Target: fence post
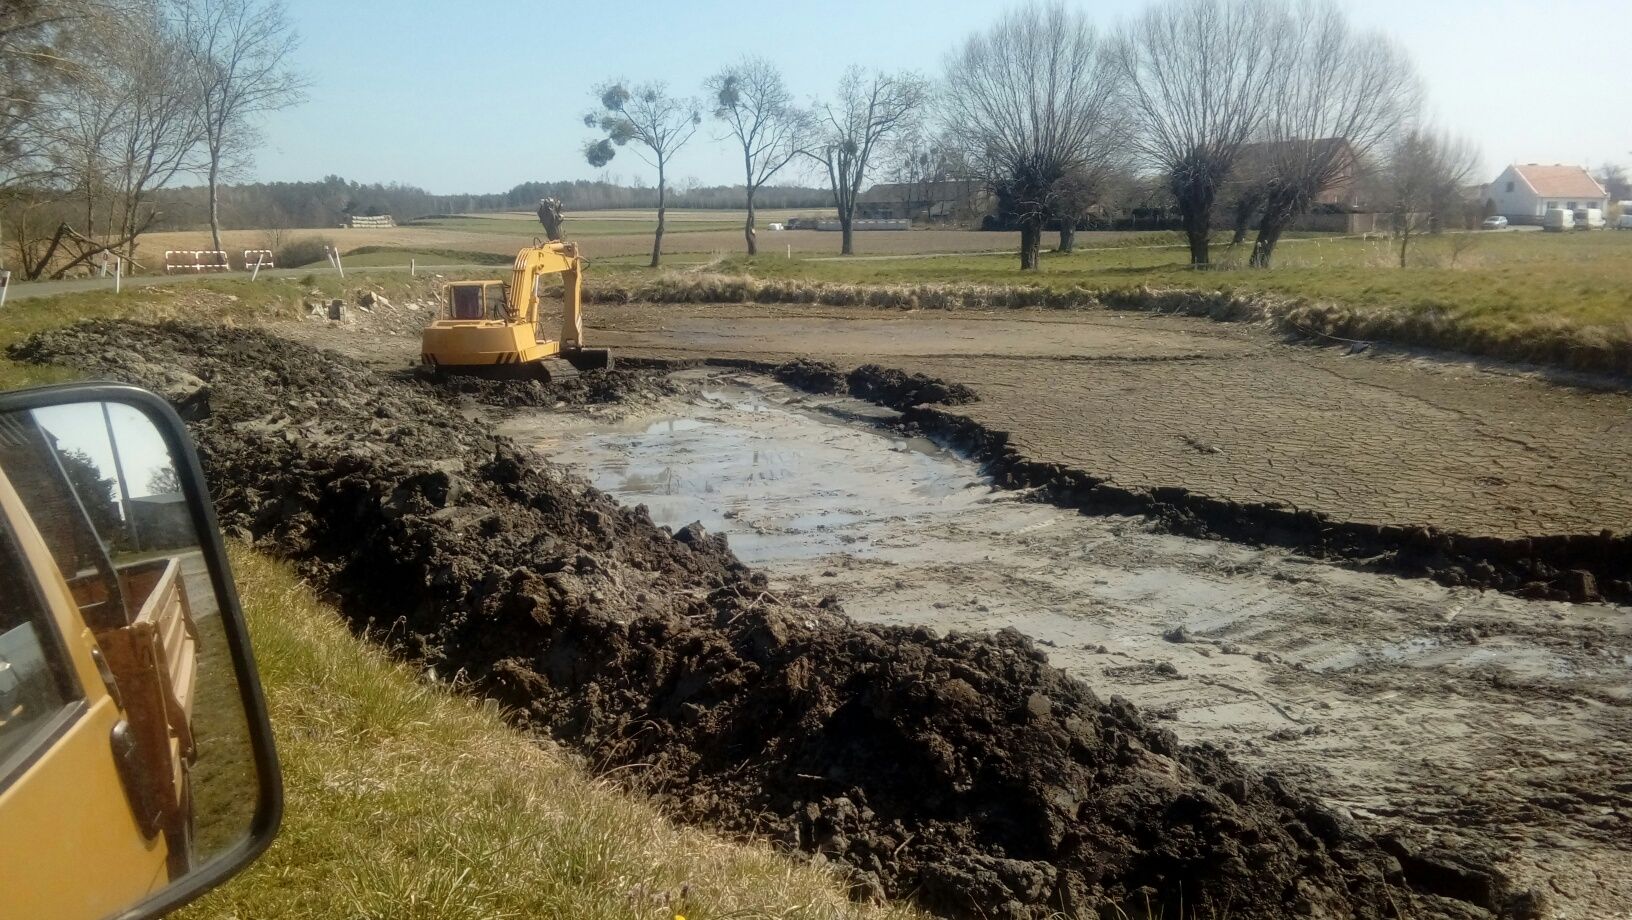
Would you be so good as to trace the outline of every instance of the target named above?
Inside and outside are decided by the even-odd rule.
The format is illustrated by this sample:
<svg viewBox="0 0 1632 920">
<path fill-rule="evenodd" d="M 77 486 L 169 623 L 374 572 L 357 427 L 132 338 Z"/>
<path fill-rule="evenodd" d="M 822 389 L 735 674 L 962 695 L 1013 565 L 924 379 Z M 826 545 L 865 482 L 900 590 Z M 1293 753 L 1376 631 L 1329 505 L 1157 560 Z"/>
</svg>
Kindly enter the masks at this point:
<svg viewBox="0 0 1632 920">
<path fill-rule="evenodd" d="M 122 272 L 123 258 L 115 255 L 115 268 L 114 277 L 115 283 L 114 287 L 116 295 L 122 291 Z"/>
<path fill-rule="evenodd" d="M 410 266 L 411 277 L 417 277 L 417 259 L 411 257 Z"/>
<path fill-rule="evenodd" d="M 334 251 L 334 262 L 339 274 L 340 279 L 344 280 L 344 270 L 341 260 L 341 256 L 337 248 Z"/>
<path fill-rule="evenodd" d="M 264 253 L 257 253 L 256 261 L 252 273 L 252 281 L 255 281 L 258 277 L 258 273 L 262 266 L 264 259 Z"/>
</svg>

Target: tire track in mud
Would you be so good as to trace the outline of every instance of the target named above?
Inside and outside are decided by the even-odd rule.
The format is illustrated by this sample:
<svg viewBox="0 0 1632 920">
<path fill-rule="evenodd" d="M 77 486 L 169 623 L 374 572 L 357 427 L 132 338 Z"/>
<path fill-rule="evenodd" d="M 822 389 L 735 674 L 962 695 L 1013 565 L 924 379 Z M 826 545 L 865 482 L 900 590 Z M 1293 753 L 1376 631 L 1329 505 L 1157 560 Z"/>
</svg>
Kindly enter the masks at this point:
<svg viewBox="0 0 1632 920">
<path fill-rule="evenodd" d="M 735 833 L 762 835 L 845 866 L 858 896 L 910 897 L 946 917 L 1185 915 L 1273 918 L 1295 915 L 1354 918 L 1536 916 L 1539 895 L 1513 891 L 1485 853 L 1392 836 L 1380 839 L 1276 777 L 1246 770 L 1217 748 L 1183 746 L 1121 699 L 1101 700 L 1018 633 L 938 635 L 931 630 L 859 625 L 814 597 L 778 597 L 718 539 L 693 526 L 672 533 L 559 469 L 538 466 L 526 452 L 460 415 L 433 391 L 381 376 L 350 360 L 246 329 L 102 322 L 41 334 L 12 353 L 23 360 L 63 362 L 158 390 L 190 420 L 226 529 L 295 564 L 365 632 L 409 637 L 405 652 L 513 707 L 528 726 L 564 739 L 685 818 Z M 879 398 L 919 399 L 939 382 L 886 375 L 873 383 Z"/>
</svg>

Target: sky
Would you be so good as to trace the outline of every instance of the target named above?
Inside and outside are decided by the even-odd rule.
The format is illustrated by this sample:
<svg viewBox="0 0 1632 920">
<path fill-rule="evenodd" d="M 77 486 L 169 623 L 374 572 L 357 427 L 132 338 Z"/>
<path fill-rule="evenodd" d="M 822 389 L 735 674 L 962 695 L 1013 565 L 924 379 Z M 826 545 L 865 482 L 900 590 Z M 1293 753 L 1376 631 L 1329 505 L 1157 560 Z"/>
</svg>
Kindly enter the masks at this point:
<svg viewBox="0 0 1632 920">
<path fill-rule="evenodd" d="M 947 51 L 994 20 L 1004 5 L 972 0 L 820 0 L 816 3 L 619 0 L 589 3 L 549 3 L 521 0 L 287 0 L 302 41 L 295 63 L 311 80 L 308 102 L 264 119 L 265 142 L 250 173 L 261 180 L 317 179 L 332 173 L 360 182 L 404 182 L 436 193 L 501 192 L 523 181 L 592 178 L 604 174 L 584 161 L 580 148 L 594 135 L 580 120 L 593 106 L 592 86 L 609 78 L 665 81 L 674 93 L 702 96 L 702 83 L 717 68 L 753 53 L 779 63 L 793 92 L 802 102 L 830 91 L 847 64 L 938 75 Z M 1612 40 L 1632 18 L 1625 0 L 1339 0 L 1357 24 L 1390 32 L 1411 51 L 1427 89 L 1429 112 L 1439 125 L 1469 137 L 1481 151 L 1488 181 L 1510 162 L 1575 163 L 1632 162 L 1632 107 L 1627 100 L 1627 56 Z M 671 179 L 712 185 L 740 183 L 743 177 L 718 124 L 707 118 L 695 138 L 674 160 Z M 1143 0 L 1066 0 L 1083 8 L 1107 30 L 1144 7 Z M 655 182 L 655 172 L 624 148 L 603 172 L 622 181 Z"/>
</svg>

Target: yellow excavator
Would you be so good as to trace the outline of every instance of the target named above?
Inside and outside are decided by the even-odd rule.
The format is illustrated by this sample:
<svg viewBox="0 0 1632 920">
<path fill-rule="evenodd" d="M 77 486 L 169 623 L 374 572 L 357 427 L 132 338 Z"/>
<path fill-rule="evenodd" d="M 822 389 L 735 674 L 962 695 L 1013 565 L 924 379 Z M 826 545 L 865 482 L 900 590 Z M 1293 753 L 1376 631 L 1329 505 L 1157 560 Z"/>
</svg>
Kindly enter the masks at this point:
<svg viewBox="0 0 1632 920">
<path fill-rule="evenodd" d="M 422 337 L 422 363 L 433 373 L 549 380 L 575 376 L 579 371 L 611 367 L 612 361 L 608 350 L 584 347 L 581 305 L 581 282 L 584 263 L 575 244 L 559 240 L 560 214 L 558 202 L 541 202 L 540 218 L 553 238 L 521 250 L 515 258 L 510 282 L 491 280 L 455 282 L 447 285 L 442 314 L 424 329 Z M 560 274 L 562 283 L 562 327 L 559 339 L 542 338 L 538 332 L 540 289 L 550 275 Z"/>
</svg>

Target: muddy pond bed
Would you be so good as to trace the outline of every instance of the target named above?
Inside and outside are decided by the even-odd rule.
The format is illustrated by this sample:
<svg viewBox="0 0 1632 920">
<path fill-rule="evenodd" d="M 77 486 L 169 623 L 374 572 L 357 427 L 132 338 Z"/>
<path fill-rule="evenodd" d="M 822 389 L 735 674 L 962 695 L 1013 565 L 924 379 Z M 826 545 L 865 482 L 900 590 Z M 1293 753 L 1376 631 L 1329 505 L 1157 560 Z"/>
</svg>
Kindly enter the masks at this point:
<svg viewBox="0 0 1632 920">
<path fill-rule="evenodd" d="M 811 395 L 756 374 L 691 369 L 674 376 L 686 393 L 617 421 L 553 412 L 507 412 L 493 420 L 499 431 L 578 471 L 625 504 L 645 506 L 655 522 L 678 530 L 693 522 L 726 537 L 738 557 L 767 573 L 774 589 L 831 594 L 857 619 L 893 625 L 986 631 L 1014 628 L 1038 641 L 1050 658 L 1104 693 L 1123 696 L 1172 726 L 1184 741 L 1208 741 L 1311 786 L 1362 819 L 1500 836 L 1524 846 L 1512 857 L 1514 870 L 1591 903 L 1600 884 L 1632 899 L 1632 854 L 1615 837 L 1627 829 L 1627 788 L 1594 806 L 1594 789 L 1616 788 L 1617 765 L 1632 754 L 1627 707 L 1632 700 L 1632 628 L 1626 607 L 1533 600 L 1329 565 L 1292 552 L 1169 535 L 1141 517 L 1083 515 L 995 485 L 976 462 L 927 438 L 898 431 L 899 413 L 848 397 Z M 1577 809 L 1543 806 L 1584 792 Z"/>
</svg>

